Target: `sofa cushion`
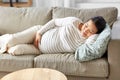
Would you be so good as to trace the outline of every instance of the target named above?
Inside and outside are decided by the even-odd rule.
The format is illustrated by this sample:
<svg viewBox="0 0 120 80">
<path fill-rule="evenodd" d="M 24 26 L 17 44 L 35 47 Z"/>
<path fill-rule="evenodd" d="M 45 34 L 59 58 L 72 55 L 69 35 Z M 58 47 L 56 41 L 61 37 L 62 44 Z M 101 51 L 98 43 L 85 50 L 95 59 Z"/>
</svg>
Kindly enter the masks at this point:
<svg viewBox="0 0 120 80">
<path fill-rule="evenodd" d="M 107 22 L 110 26 L 116 21 L 118 12 L 117 8 L 113 7 L 100 8 L 86 9 L 82 9 L 68 8 L 55 7 L 53 10 L 53 14 L 52 18 L 59 18 L 71 16 L 74 16 L 79 18 L 82 19 L 83 22 L 85 22 L 90 18 L 96 16 L 103 16 Z"/>
<path fill-rule="evenodd" d="M 30 54 L 37 55 L 41 53 L 39 49 L 37 48 L 32 44 L 19 44 L 17 45 L 12 47 L 8 49 L 8 53 L 12 55 L 17 55 L 15 56 L 22 55 L 26 55 Z"/>
<path fill-rule="evenodd" d="M 52 17 L 52 8 L 39 8 L 35 7 L 27 8 L 19 8 L 11 7 L 13 8 L 9 7 L 0 7 L 0 34 L 11 33 L 13 33 L 24 30 L 25 29 L 26 29 L 35 25 L 42 25 L 49 21 Z"/>
<path fill-rule="evenodd" d="M 63 54 L 42 54 L 36 57 L 35 56 L 34 63 L 35 61 L 34 66 L 34 67 L 39 68 L 39 67 L 50 68 L 58 70 L 62 72 L 67 75 L 81 76 L 96 77 L 107 77 L 108 75 L 108 63 L 106 59 L 104 58 L 99 59 L 86 62 L 82 63 L 78 62 L 80 61 L 75 60 L 74 55 L 75 54 L 70 54 L 67 53 Z"/>
<path fill-rule="evenodd" d="M 33 66 L 33 61 L 35 56 L 34 55 L 30 55 L 16 56 L 12 56 L 8 54 L 0 54 L 0 71 L 6 72 L 10 72 L 22 69 L 28 68 L 32 68 Z"/>
</svg>

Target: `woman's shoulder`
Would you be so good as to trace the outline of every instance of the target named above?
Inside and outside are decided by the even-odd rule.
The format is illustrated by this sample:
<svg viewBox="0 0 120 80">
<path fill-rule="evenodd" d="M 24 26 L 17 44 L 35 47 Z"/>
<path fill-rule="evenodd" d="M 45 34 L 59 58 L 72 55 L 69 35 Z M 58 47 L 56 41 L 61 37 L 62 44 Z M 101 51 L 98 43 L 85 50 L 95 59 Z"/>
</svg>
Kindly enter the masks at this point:
<svg viewBox="0 0 120 80">
<path fill-rule="evenodd" d="M 72 16 L 68 16 L 70 17 L 57 18 L 55 19 L 57 20 L 61 20 L 74 21 L 82 21 L 80 18 Z"/>
<path fill-rule="evenodd" d="M 76 17 L 66 17 L 66 20 L 72 22 L 78 22 L 82 23 L 82 20 L 80 18 Z"/>
<path fill-rule="evenodd" d="M 74 17 L 70 16 L 68 17 L 64 17 L 67 19 L 77 20 L 81 20 L 77 17 Z"/>
</svg>

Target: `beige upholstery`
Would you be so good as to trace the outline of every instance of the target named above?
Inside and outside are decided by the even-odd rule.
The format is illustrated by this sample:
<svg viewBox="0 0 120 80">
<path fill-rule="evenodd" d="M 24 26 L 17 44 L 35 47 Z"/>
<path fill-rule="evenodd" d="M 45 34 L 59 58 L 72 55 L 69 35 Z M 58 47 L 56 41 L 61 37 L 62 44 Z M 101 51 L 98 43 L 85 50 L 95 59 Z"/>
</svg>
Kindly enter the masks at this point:
<svg viewBox="0 0 120 80">
<path fill-rule="evenodd" d="M 18 56 L 14 56 L 7 54 L 0 54 L 0 71 L 8 72 L 12 72 L 20 69 L 31 68 L 33 67 L 33 62 L 35 55 L 28 55 Z"/>
<path fill-rule="evenodd" d="M 97 77 L 107 77 L 108 75 L 108 64 L 106 59 L 104 58 L 102 58 L 100 59 L 87 62 L 81 63 L 80 62 L 75 60 L 74 55 L 75 54 L 70 54 L 66 53 L 68 54 L 45 54 L 35 57 L 35 60 L 34 67 L 44 67 L 56 69 L 66 74 L 67 75 L 82 76 Z"/>
<path fill-rule="evenodd" d="M 108 47 L 108 60 L 110 67 L 109 65 L 110 69 L 110 74 L 109 79 L 112 80 L 119 80 L 120 78 L 120 40 L 111 40 Z"/>
<path fill-rule="evenodd" d="M 24 30 L 25 29 L 26 29 L 35 25 L 42 25 L 49 21 L 52 17 L 52 11 L 51 13 L 52 9 L 50 8 L 16 8 L 12 7 L 14 8 L 6 7 L 0 7 L 0 34 L 11 33 L 13 33 Z"/>
<path fill-rule="evenodd" d="M 79 9 L 65 8 L 61 8 L 57 7 L 53 9 L 53 18 L 58 18 L 70 16 L 80 17 L 78 18 L 82 19 L 83 22 L 87 21 L 89 18 L 96 16 L 103 16 L 110 26 L 116 21 L 118 12 L 117 10 L 118 9 L 114 7 L 110 8 L 100 8 L 94 9 L 96 8 L 92 9 Z"/>
<path fill-rule="evenodd" d="M 109 80 L 119 80 L 120 78 L 120 19 L 117 19 L 119 20 L 115 22 L 113 26 L 112 31 L 111 40 L 108 46 L 108 62 L 110 66 L 109 65 L 110 69 L 110 73 Z"/>
</svg>

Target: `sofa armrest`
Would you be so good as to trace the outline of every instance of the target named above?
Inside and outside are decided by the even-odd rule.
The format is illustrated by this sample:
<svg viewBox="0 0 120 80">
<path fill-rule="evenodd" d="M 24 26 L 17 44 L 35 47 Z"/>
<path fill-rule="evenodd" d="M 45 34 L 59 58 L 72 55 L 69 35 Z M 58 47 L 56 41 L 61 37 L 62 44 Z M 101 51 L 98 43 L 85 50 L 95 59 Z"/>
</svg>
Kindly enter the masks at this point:
<svg viewBox="0 0 120 80">
<path fill-rule="evenodd" d="M 116 80 L 120 79 L 120 35 L 119 37 L 120 31 L 120 20 L 118 20 L 113 24 L 111 38 L 109 45 L 108 43 L 108 60 L 110 67 L 109 65 L 110 71 L 110 73 L 109 80 Z"/>
</svg>

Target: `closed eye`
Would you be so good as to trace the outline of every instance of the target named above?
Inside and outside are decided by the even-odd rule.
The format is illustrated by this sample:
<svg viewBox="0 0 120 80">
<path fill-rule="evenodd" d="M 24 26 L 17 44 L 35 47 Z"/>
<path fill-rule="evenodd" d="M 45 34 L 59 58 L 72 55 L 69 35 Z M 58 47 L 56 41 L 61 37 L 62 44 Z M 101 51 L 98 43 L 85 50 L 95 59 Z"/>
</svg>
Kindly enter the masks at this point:
<svg viewBox="0 0 120 80">
<path fill-rule="evenodd" d="M 93 34 L 94 32 L 94 31 L 89 29 L 89 32 Z M 86 29 L 88 26 L 87 22 L 85 25 Z"/>
<path fill-rule="evenodd" d="M 89 31 L 94 34 L 94 31 L 92 30 Z"/>
</svg>

